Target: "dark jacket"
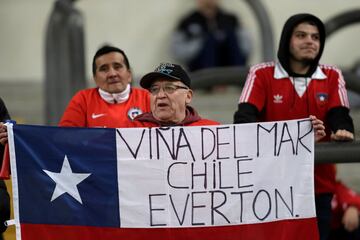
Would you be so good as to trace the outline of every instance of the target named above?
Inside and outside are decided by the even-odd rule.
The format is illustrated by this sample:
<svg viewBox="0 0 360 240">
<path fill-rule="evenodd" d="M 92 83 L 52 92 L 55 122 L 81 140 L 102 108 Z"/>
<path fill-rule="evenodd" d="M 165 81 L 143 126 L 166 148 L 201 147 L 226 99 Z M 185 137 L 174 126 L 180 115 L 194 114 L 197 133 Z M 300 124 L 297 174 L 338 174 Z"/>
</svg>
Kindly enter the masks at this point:
<svg viewBox="0 0 360 240">
<path fill-rule="evenodd" d="M 214 30 L 209 28 L 208 21 L 199 11 L 195 11 L 183 19 L 178 26 L 177 30 L 185 33 L 187 38 L 199 37 L 195 34 L 206 34 L 211 32 Z M 239 26 L 238 19 L 234 15 L 223 12 L 220 8 L 218 10 L 215 17 L 216 29 L 226 32 L 232 31 L 236 31 Z M 193 31 L 190 26 L 196 23 L 202 28 L 198 31 Z"/>
<path fill-rule="evenodd" d="M 0 233 L 4 232 L 6 229 L 5 225 L 3 223 L 10 218 L 10 198 L 5 184 L 3 180 L 0 180 Z M 2 99 L 0 97 L 0 121 L 3 122 L 6 120 L 10 119 L 10 117 L 6 107 Z M 1 157 L 0 165 L 0 167 L 2 163 L 2 159 L 4 151 L 4 146 L 0 144 L 0 159 Z M 1 240 L 1 235 L 0 238 Z"/>
</svg>

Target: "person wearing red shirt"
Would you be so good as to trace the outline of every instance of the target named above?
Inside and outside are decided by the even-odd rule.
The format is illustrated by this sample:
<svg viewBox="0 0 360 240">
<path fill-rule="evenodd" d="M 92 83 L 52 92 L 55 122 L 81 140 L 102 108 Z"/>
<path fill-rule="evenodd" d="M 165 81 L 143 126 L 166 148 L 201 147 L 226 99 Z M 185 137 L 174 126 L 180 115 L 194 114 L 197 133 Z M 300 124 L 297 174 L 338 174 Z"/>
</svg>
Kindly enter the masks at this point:
<svg viewBox="0 0 360 240">
<path fill-rule="evenodd" d="M 278 51 L 278 61 L 264 63 L 253 66 L 250 70 L 239 101 L 238 109 L 234 114 L 234 123 L 242 123 L 260 121 L 275 121 L 305 118 L 312 114 L 324 122 L 328 136 L 322 140 L 350 141 L 354 139 L 354 133 L 353 121 L 349 114 L 349 104 L 344 80 L 341 71 L 334 66 L 319 64 L 325 42 L 325 27 L 321 20 L 312 14 L 296 14 L 288 19 L 283 28 Z M 315 194 L 318 224 L 321 240 L 328 239 L 330 229 L 331 209 L 331 200 L 335 184 L 335 170 L 333 164 L 315 165 Z"/>
<path fill-rule="evenodd" d="M 59 126 L 66 127 L 100 127 L 117 128 L 122 127 L 133 120 L 137 115 L 150 110 L 149 95 L 147 91 L 139 88 L 131 87 L 132 74 L 127 56 L 121 49 L 111 46 L 104 46 L 95 53 L 92 66 L 94 80 L 97 86 L 96 88 L 80 90 L 72 99 L 68 105 L 60 121 Z"/>
<path fill-rule="evenodd" d="M 360 221 L 360 195 L 348 187 L 340 181 L 336 181 L 335 190 L 334 196 L 332 200 L 332 211 L 331 234 L 331 240 L 360 240 L 360 229 L 359 225 Z"/>
<path fill-rule="evenodd" d="M 129 122 L 126 127 L 149 127 L 172 126 L 190 126 L 213 125 L 219 125 L 219 123 L 215 121 L 201 118 L 195 109 L 189 106 L 193 96 L 193 92 L 191 89 L 191 80 L 185 70 L 180 65 L 169 63 L 161 63 L 154 71 L 144 75 L 140 81 L 142 87 L 150 92 L 150 98 L 151 112 L 144 113 L 136 117 L 133 122 Z"/>
</svg>

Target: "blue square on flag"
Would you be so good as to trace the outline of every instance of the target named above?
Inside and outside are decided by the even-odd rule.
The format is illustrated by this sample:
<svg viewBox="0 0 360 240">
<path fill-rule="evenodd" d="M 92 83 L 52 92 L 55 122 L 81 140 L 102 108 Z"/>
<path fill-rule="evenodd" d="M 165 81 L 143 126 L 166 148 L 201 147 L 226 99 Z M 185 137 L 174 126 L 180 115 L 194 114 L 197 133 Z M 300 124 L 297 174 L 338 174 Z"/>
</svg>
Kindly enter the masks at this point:
<svg viewBox="0 0 360 240">
<path fill-rule="evenodd" d="M 120 227 L 117 175 L 115 129 L 56 128 L 52 127 L 24 126 L 18 127 L 14 125 L 14 134 L 15 151 L 17 160 L 16 165 L 18 182 L 20 222 L 25 223 L 59 224 L 116 227 Z M 30 138 L 32 141 L 23 141 Z"/>
</svg>

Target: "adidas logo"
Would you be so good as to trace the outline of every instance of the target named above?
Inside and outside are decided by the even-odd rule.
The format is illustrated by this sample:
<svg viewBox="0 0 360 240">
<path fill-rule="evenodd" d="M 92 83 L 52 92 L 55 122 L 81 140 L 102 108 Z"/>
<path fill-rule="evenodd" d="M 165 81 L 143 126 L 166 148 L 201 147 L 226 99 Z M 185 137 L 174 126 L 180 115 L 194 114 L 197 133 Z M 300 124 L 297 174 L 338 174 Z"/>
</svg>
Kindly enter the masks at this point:
<svg viewBox="0 0 360 240">
<path fill-rule="evenodd" d="M 283 98 L 284 97 L 278 94 L 276 95 L 274 95 L 273 98 L 274 98 L 273 101 L 275 103 L 281 103 L 284 101 L 282 100 Z"/>
</svg>

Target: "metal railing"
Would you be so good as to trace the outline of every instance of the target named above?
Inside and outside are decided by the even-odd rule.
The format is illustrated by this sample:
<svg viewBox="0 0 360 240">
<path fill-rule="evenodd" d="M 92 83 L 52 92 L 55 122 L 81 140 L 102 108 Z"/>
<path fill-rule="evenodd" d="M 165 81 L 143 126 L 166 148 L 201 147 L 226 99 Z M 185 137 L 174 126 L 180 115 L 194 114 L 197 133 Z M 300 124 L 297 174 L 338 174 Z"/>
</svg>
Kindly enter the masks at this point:
<svg viewBox="0 0 360 240">
<path fill-rule="evenodd" d="M 352 142 L 336 142 L 320 143 L 315 145 L 315 163 L 356 163 L 360 162 L 360 141 L 356 141 Z"/>
</svg>

